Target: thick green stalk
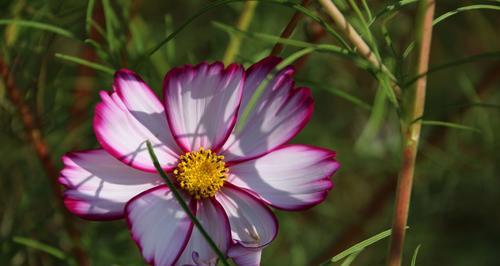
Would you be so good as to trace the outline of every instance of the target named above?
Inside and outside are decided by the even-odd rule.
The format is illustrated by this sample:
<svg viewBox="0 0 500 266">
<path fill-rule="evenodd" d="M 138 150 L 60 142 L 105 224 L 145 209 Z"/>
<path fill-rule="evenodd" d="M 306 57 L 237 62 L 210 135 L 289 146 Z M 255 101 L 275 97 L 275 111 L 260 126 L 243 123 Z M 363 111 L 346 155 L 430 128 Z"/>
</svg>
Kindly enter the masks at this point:
<svg viewBox="0 0 500 266">
<path fill-rule="evenodd" d="M 387 265 L 392 266 L 400 266 L 402 260 L 405 235 L 405 228 L 407 223 L 416 159 L 421 128 L 421 118 L 424 112 L 427 76 L 421 76 L 416 82 L 415 86 L 409 91 L 408 100 L 403 104 L 409 105 L 408 114 L 405 120 L 403 131 L 404 145 L 402 164 L 399 175 L 397 189 L 391 240 Z M 417 17 L 417 27 L 416 36 L 418 51 L 418 62 L 416 72 L 417 75 L 428 72 L 429 59 L 432 35 L 432 24 L 435 8 L 435 4 L 434 0 L 421 0 L 419 6 Z"/>
<path fill-rule="evenodd" d="M 213 250 L 218 256 L 223 265 L 230 266 L 226 259 L 224 254 L 217 246 L 210 236 L 203 227 L 196 217 L 191 211 L 189 207 L 182 197 L 179 192 L 163 170 L 160 165 L 156 155 L 153 150 L 152 144 L 148 141 L 146 142 L 148 151 L 155 167 L 157 171 L 164 180 L 172 192 L 174 196 L 182 208 L 186 213 L 200 232 Z"/>
<path fill-rule="evenodd" d="M 248 28 L 253 17 L 254 12 L 256 7 L 258 3 L 257 1 L 246 1 L 244 5 L 243 10 L 238 20 L 237 24 L 237 28 L 241 30 L 246 31 Z M 238 54 L 241 44 L 241 35 L 231 35 L 230 40 L 224 56 L 223 61 L 225 65 L 229 64 L 234 61 L 235 56 Z"/>
</svg>

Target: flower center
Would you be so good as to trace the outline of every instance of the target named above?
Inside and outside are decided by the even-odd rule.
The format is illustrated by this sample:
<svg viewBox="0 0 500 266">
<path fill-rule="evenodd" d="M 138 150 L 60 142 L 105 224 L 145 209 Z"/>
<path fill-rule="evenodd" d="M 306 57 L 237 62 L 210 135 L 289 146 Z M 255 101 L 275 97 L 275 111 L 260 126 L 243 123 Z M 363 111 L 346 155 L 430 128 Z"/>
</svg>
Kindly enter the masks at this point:
<svg viewBox="0 0 500 266">
<path fill-rule="evenodd" d="M 177 179 L 181 188 L 187 191 L 189 194 L 197 199 L 213 197 L 216 193 L 223 185 L 228 176 L 228 169 L 225 165 L 224 156 L 220 156 L 208 149 L 206 151 L 202 146 L 199 151 L 189 152 L 181 156 L 177 167 L 173 172 Z"/>
</svg>

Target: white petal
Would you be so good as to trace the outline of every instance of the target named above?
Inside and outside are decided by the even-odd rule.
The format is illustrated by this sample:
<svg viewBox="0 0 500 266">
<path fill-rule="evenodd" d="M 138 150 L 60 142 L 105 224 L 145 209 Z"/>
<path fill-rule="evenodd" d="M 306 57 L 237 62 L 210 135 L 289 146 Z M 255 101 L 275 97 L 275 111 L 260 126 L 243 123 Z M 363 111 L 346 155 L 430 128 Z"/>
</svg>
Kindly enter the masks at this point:
<svg viewBox="0 0 500 266">
<path fill-rule="evenodd" d="M 127 221 L 133 238 L 139 247 L 143 256 L 149 264 L 156 265 L 173 265 L 177 260 L 186 246 L 192 231 L 193 225 L 190 219 L 174 197 L 172 192 L 165 186 L 160 186 L 142 193 L 131 200 L 126 206 L 126 211 Z M 194 204 L 190 204 L 189 200 L 185 197 L 186 202 L 194 209 Z"/>
<path fill-rule="evenodd" d="M 213 199 L 205 199 L 197 202 L 197 218 L 203 227 L 211 237 L 221 251 L 225 254 L 231 242 L 231 233 L 228 219 L 220 203 Z M 196 227 L 194 227 L 191 237 L 183 253 L 179 259 L 176 265 L 216 265 L 218 258 L 217 254 L 213 251 L 211 247 Z"/>
<path fill-rule="evenodd" d="M 237 244 L 230 248 L 229 253 L 228 251 L 228 256 L 232 258 L 235 263 L 239 266 L 258 266 L 260 265 L 262 250 L 261 248 L 247 248 Z"/>
<path fill-rule="evenodd" d="M 210 64 L 203 63 L 194 67 L 188 66 L 171 70 L 164 79 L 164 86 L 165 104 L 167 112 L 168 122 L 176 140 L 185 151 L 197 150 L 201 147 L 208 149 L 217 150 L 223 145 L 234 127 L 241 98 L 244 81 L 244 72 L 241 66 L 232 64 L 225 69 L 221 63 Z"/>
<path fill-rule="evenodd" d="M 301 210 L 315 205 L 323 201 L 332 187 L 331 177 L 339 167 L 339 163 L 334 160 L 335 154 L 333 151 L 304 145 L 291 145 L 282 147 L 263 156 L 253 160 L 247 161 L 231 166 L 229 181 L 233 184 L 252 191 L 267 203 L 277 208 L 289 210 Z"/>
<path fill-rule="evenodd" d="M 272 78 L 262 92 L 248 116 L 246 123 L 238 132 L 234 132 L 222 148 L 222 155 L 224 155 L 227 161 L 240 161 L 255 158 L 269 152 L 290 140 L 301 131 L 311 117 L 313 109 L 313 101 L 311 95 L 310 90 L 306 88 L 296 88 L 293 79 L 293 69 L 290 67 L 281 71 Z M 264 59 L 266 63 L 259 62 L 249 70 L 248 79 L 253 82 L 246 82 L 244 90 L 245 91 L 240 110 L 245 109 L 256 88 L 266 79 L 264 77 L 270 74 L 277 63 L 270 59 Z"/>
<path fill-rule="evenodd" d="M 230 184 L 226 184 L 215 197 L 222 205 L 229 219 L 231 230 L 233 240 L 246 247 L 261 247 L 270 243 L 276 236 L 278 228 L 278 224 L 274 215 L 270 209 L 262 202 L 258 199 L 244 191 Z"/>
<path fill-rule="evenodd" d="M 122 70 L 116 73 L 113 86 L 116 92 L 101 92 L 102 102 L 97 105 L 94 120 L 94 131 L 99 142 L 108 152 L 125 163 L 139 169 L 153 172 L 155 169 L 146 147 L 146 140 L 151 141 L 161 164 L 165 170 L 172 170 L 175 166 L 178 156 L 182 152 L 173 139 L 168 126 L 164 108 L 150 88 L 134 73 L 130 71 Z"/>
<path fill-rule="evenodd" d="M 153 187 L 163 184 L 163 179 L 156 174 L 143 172 L 126 165 L 103 150 L 91 150 L 89 151 L 68 154 L 63 157 L 64 167 L 59 178 L 59 182 L 67 188 L 64 194 L 64 201 L 67 208 L 72 212 L 83 218 L 95 220 L 105 220 L 123 218 L 125 203 L 138 194 Z"/>
</svg>

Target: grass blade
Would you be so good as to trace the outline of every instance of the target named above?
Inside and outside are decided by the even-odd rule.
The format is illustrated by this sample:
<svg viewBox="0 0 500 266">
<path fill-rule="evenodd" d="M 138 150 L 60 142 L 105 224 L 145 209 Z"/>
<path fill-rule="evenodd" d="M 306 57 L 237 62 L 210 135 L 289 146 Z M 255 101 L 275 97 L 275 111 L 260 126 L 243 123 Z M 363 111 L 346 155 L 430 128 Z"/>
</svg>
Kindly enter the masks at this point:
<svg viewBox="0 0 500 266">
<path fill-rule="evenodd" d="M 365 248 L 377 242 L 390 236 L 391 234 L 391 229 L 382 232 L 359 243 L 343 251 L 335 256 L 328 261 L 331 262 L 337 262 L 350 255 L 354 253 L 358 253 L 362 251 Z"/>
<path fill-rule="evenodd" d="M 175 30 L 164 39 L 158 43 L 158 44 L 151 48 L 147 54 L 147 56 L 150 56 L 157 52 L 160 48 L 171 40 L 193 21 L 200 16 L 212 9 L 234 2 L 238 2 L 247 1 L 247 0 L 217 0 L 211 2 L 190 17 Z M 291 1 L 275 0 L 254 0 L 272 4 L 277 4 L 288 7 L 300 12 L 321 24 L 326 30 L 330 33 L 346 48 L 350 50 L 349 46 L 337 32 L 324 20 L 299 4 Z"/>
<path fill-rule="evenodd" d="M 422 120 L 422 125 L 438 126 L 442 126 L 451 128 L 465 130 L 477 132 L 481 132 L 479 129 L 472 127 L 454 123 L 450 122 L 441 121 L 427 120 Z"/>
<path fill-rule="evenodd" d="M 57 58 L 68 61 L 74 63 L 87 66 L 88 67 L 102 72 L 108 74 L 113 75 L 115 71 L 115 70 L 106 66 L 93 62 L 89 61 L 76 57 L 68 55 L 57 53 L 55 55 L 56 59 Z"/>
<path fill-rule="evenodd" d="M 268 34 L 255 32 L 242 31 L 235 28 L 236 27 L 226 25 L 222 23 L 216 22 L 212 22 L 215 27 L 219 29 L 223 30 L 231 34 L 241 34 L 246 37 L 256 39 L 274 44 L 278 42 L 287 45 L 302 48 L 308 48 L 320 52 L 328 52 L 350 57 L 357 58 L 357 55 L 352 53 L 345 49 L 335 45 L 325 44 L 315 44 L 297 40 L 283 38 L 276 36 Z"/>
<path fill-rule="evenodd" d="M 500 10 L 500 6 L 483 4 L 480 4 L 476 5 L 471 5 L 458 8 L 452 11 L 447 12 L 433 20 L 433 25 L 436 25 L 441 22 L 450 17 L 465 11 L 483 9 L 496 10 Z"/>
<path fill-rule="evenodd" d="M 72 32 L 62 28 L 45 23 L 41 22 L 33 21 L 22 20 L 12 19 L 0 19 L 0 25 L 9 25 L 13 24 L 26 27 L 34 28 L 40 30 L 48 31 L 59 35 L 62 36 L 73 39 L 76 39 Z"/>
<path fill-rule="evenodd" d="M 415 250 L 413 254 L 411 262 L 411 266 L 415 266 L 416 265 L 416 261 L 419 250 L 421 246 L 422 245 L 418 245 Z"/>
<path fill-rule="evenodd" d="M 312 88 L 315 88 L 323 90 L 332 93 L 332 94 L 350 102 L 356 106 L 357 106 L 369 112 L 372 108 L 372 106 L 368 103 L 357 97 L 342 90 L 334 88 L 330 86 L 323 86 L 319 84 L 309 81 L 300 81 L 300 83 Z"/>
<path fill-rule="evenodd" d="M 407 82 L 404 84 L 404 88 L 409 86 L 420 78 L 426 75 L 442 70 L 464 64 L 481 60 L 492 59 L 494 59 L 500 57 L 500 51 L 495 51 L 497 52 L 489 52 L 475 55 L 463 58 L 446 63 L 439 65 L 431 67 L 428 71 L 422 74 L 416 76 L 412 78 Z"/>
<path fill-rule="evenodd" d="M 61 260 L 65 260 L 66 256 L 64 252 L 58 249 L 43 243 L 36 240 L 23 237 L 19 237 L 17 236 L 13 238 L 13 242 L 44 252 L 53 256 Z"/>
<path fill-rule="evenodd" d="M 344 260 L 340 266 L 350 266 L 352 263 L 361 252 L 360 250 L 360 252 L 356 252 L 351 254 Z"/>
<path fill-rule="evenodd" d="M 89 0 L 88 2 L 86 14 L 86 31 L 89 36 L 91 31 L 92 25 L 92 20 L 93 12 L 95 1 L 96 0 Z"/>
</svg>

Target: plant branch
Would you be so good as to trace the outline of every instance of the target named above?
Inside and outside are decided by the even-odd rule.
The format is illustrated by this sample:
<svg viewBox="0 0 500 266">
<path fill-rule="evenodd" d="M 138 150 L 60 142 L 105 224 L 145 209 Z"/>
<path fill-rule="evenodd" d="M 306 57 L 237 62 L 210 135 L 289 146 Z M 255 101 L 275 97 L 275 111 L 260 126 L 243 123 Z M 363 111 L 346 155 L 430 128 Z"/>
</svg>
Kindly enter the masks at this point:
<svg viewBox="0 0 500 266">
<path fill-rule="evenodd" d="M 217 254 L 223 265 L 230 266 L 226 259 L 223 253 L 217 246 L 210 236 L 203 227 L 196 217 L 191 211 L 189 207 L 180 194 L 172 182 L 168 177 L 161 167 L 151 144 L 150 141 L 146 141 L 147 148 L 154 165 L 157 171 L 164 180 L 172 192 L 174 196 L 182 208 L 200 232 L 211 247 L 213 251 Z"/>
<path fill-rule="evenodd" d="M 391 86 L 395 93 L 398 98 L 401 94 L 401 88 L 397 84 L 394 75 L 390 71 L 373 52 L 369 46 L 358 33 L 351 25 L 340 11 L 332 1 L 333 0 L 319 0 L 319 2 L 323 7 L 326 12 L 331 18 L 347 38 L 356 48 L 357 53 L 363 57 L 376 69 L 380 70 L 386 74 L 390 77 L 392 82 Z"/>
<path fill-rule="evenodd" d="M 254 12 L 256 7 L 258 3 L 257 1 L 246 1 L 244 4 L 243 10 L 238 20 L 237 24 L 237 28 L 243 31 L 247 30 L 253 17 Z M 223 61 L 225 65 L 229 64 L 234 61 L 235 56 L 237 55 L 241 45 L 241 35 L 234 34 L 236 35 L 231 35 L 229 43 L 226 49 L 225 54 L 223 58 Z"/>
<path fill-rule="evenodd" d="M 282 32 L 280 36 L 280 38 L 286 39 L 290 37 L 294 31 L 299 21 L 304 15 L 302 12 L 296 11 Z M 276 43 L 272 50 L 270 54 L 271 56 L 275 56 L 279 54 L 283 50 L 284 46 L 283 43 Z M 310 2 L 310 0 L 303 0 L 300 5 L 303 7 L 307 7 L 307 6 Z"/>
<path fill-rule="evenodd" d="M 57 203 L 63 210 L 63 222 L 65 229 L 72 241 L 73 246 L 72 251 L 77 261 L 78 265 L 83 266 L 90 265 L 88 258 L 84 249 L 80 246 L 81 240 L 80 233 L 71 221 L 72 218 L 62 205 L 62 195 L 61 188 L 57 182 L 58 172 L 52 161 L 48 146 L 42 134 L 40 129 L 36 123 L 35 117 L 29 107 L 24 101 L 19 89 L 17 87 L 14 80 L 11 76 L 9 67 L 5 63 L 1 57 L 0 59 L 0 75 L 4 82 L 6 90 L 7 96 L 14 105 L 21 116 L 22 122 L 24 126 L 26 134 L 30 143 L 35 150 L 37 156 L 40 160 L 45 173 L 48 178 Z"/>
<path fill-rule="evenodd" d="M 415 167 L 421 128 L 421 120 L 415 120 L 423 116 L 425 103 L 427 76 L 422 76 L 416 82 L 414 89 L 408 93 L 411 93 L 409 102 L 407 103 L 411 105 L 410 117 L 406 119 L 407 125 L 404 126 L 404 146 L 402 162 L 402 166 L 400 170 L 396 194 L 396 200 L 391 240 L 389 251 L 389 255 L 387 264 L 390 266 L 400 266 L 402 261 L 405 232 L 409 210 Z M 434 0 L 421 0 L 419 6 L 417 17 L 417 41 L 418 53 L 417 74 L 426 73 L 428 69 L 432 35 L 432 24 L 435 8 L 435 4 Z M 412 123 L 411 121 L 417 121 Z"/>
</svg>

